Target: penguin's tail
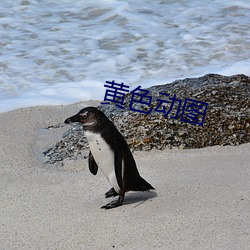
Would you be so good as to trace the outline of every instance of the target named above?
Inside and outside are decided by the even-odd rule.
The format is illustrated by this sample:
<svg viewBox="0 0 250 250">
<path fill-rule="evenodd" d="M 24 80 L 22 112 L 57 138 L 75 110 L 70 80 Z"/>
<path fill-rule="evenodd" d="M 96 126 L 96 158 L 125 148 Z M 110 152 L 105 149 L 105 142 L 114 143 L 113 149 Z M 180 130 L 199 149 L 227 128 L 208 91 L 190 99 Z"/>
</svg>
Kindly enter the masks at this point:
<svg viewBox="0 0 250 250">
<path fill-rule="evenodd" d="M 154 190 L 154 187 L 145 180 L 140 176 L 139 177 L 136 182 L 133 186 L 131 191 L 145 191 Z"/>
</svg>

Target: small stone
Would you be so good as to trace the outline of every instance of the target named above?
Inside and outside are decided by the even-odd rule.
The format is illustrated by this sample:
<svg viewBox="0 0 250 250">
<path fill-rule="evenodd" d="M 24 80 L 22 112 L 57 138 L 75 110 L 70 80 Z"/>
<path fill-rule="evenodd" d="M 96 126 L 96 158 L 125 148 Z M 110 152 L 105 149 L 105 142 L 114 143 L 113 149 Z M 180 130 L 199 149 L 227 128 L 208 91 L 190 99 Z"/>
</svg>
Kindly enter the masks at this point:
<svg viewBox="0 0 250 250">
<path fill-rule="evenodd" d="M 179 131 L 178 135 L 179 133 L 179 136 L 182 136 L 186 134 L 186 132 L 184 131 Z"/>
</svg>

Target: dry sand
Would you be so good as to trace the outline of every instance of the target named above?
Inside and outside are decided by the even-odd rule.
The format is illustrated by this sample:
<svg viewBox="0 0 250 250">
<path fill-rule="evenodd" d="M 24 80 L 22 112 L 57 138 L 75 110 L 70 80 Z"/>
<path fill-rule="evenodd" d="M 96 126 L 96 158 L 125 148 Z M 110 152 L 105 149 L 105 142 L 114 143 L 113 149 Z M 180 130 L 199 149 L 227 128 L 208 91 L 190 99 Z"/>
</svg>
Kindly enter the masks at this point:
<svg viewBox="0 0 250 250">
<path fill-rule="evenodd" d="M 108 202 L 103 195 L 110 187 L 101 172 L 94 176 L 88 171 L 87 160 L 77 161 L 65 161 L 63 165 L 44 165 L 41 161 L 41 152 L 57 142 L 67 127 L 49 130 L 42 129 L 47 126 L 59 123 L 83 107 L 92 104 L 86 102 L 80 104 L 56 107 L 39 107 L 22 109 L 0 114 L 1 139 L 0 162 L 0 249 L 10 250 L 17 249 L 141 249 L 250 249 L 250 144 L 233 147 L 228 146 L 224 147 L 218 146 L 209 148 L 190 150 L 173 150 L 142 152 L 135 152 L 134 155 L 141 175 L 156 188 L 155 192 L 145 193 L 127 193 L 124 206 L 109 210 L 99 208 Z"/>
</svg>

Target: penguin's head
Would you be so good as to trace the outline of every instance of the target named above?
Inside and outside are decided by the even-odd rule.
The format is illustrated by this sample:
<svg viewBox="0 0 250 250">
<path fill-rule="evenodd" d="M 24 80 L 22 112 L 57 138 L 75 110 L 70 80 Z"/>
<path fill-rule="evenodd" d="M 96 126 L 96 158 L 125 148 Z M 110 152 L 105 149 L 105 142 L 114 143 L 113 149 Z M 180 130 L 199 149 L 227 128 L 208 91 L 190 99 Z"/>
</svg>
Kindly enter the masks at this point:
<svg viewBox="0 0 250 250">
<path fill-rule="evenodd" d="M 85 128 L 93 126 L 97 126 L 101 124 L 104 120 L 108 119 L 101 111 L 94 107 L 87 107 L 81 110 L 75 115 L 66 119 L 65 122 L 67 124 L 78 122 L 82 124 Z"/>
</svg>

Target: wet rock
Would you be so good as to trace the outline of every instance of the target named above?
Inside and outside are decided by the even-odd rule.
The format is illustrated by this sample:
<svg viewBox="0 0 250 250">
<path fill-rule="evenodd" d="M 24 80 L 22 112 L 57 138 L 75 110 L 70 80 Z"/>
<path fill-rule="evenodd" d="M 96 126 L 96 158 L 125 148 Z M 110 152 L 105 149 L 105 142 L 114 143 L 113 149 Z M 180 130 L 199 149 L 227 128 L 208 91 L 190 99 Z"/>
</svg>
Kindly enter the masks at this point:
<svg viewBox="0 0 250 250">
<path fill-rule="evenodd" d="M 146 89 L 150 91 L 148 95 L 152 96 L 152 102 L 150 106 L 135 103 L 132 108 L 142 110 L 146 112 L 151 108 L 155 109 L 159 102 L 159 92 L 168 93 L 170 98 L 176 95 L 176 98 L 182 100 L 181 111 L 185 98 L 188 98 L 208 103 L 204 126 L 180 121 L 180 113 L 177 119 L 172 119 L 177 109 L 173 108 L 172 112 L 165 118 L 163 113 L 153 111 L 149 114 L 144 114 L 139 112 L 131 111 L 129 106 L 131 98 L 131 94 L 127 94 L 124 103 L 124 110 L 119 108 L 114 105 L 100 105 L 98 108 L 104 112 L 114 123 L 118 129 L 124 136 L 132 150 L 146 150 L 157 149 L 162 150 L 166 148 L 178 147 L 183 149 L 194 148 L 199 148 L 217 145 L 238 145 L 244 143 L 250 142 L 250 78 L 244 75 L 236 75 L 230 77 L 212 74 L 197 78 L 189 78 L 176 81 L 170 84 L 154 86 Z M 82 152 L 88 148 L 87 141 L 80 125 L 76 125 L 64 134 L 62 140 L 52 148 L 43 153 L 51 164 L 66 158 L 74 159 L 78 158 L 87 157 Z M 166 104 L 166 111 L 170 107 L 171 103 Z"/>
</svg>

